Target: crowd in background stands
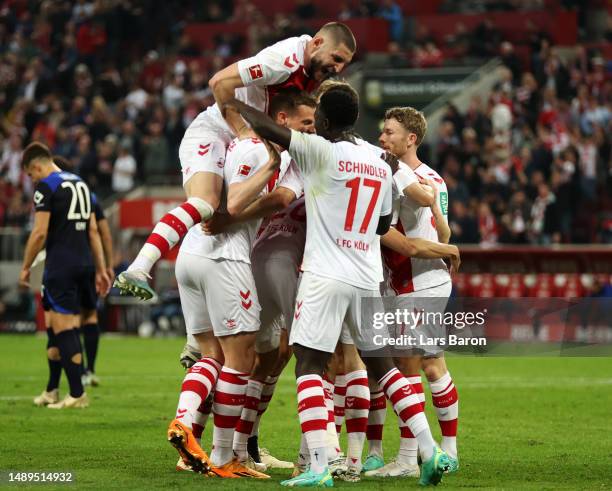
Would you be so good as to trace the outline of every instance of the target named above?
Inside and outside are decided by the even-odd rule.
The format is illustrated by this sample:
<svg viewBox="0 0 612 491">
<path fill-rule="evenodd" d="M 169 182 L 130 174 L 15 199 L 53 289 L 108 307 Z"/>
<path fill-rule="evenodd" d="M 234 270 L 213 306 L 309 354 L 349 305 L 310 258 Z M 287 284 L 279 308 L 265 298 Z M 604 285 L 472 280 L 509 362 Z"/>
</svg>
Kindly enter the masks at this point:
<svg viewBox="0 0 612 491">
<path fill-rule="evenodd" d="M 19 167 L 22 149 L 30 140 L 40 140 L 69 162 L 68 170 L 80 174 L 102 198 L 131 190 L 138 182 L 168 181 L 169 175 L 178 179 L 178 146 L 186 127 L 203 108 L 214 102 L 207 83 L 212 73 L 234 60 L 246 45 L 253 53 L 282 37 L 311 32 L 301 22 L 318 16 L 317 7 L 311 0 L 295 0 L 295 12 L 267 17 L 248 0 L 221 1 L 173 0 L 163 2 L 114 0 L 40 1 L 15 0 L 3 3 L 0 14 L 0 226 L 23 226 L 31 217 L 31 184 Z M 482 56 L 501 55 L 509 71 L 490 97 L 474 99 L 466 115 L 451 107 L 440 130 L 436 151 L 438 165 L 450 188 L 451 220 L 455 242 L 585 242 L 610 240 L 610 230 L 592 221 L 601 218 L 602 198 L 610 188 L 610 82 L 601 60 L 581 50 L 569 65 L 561 61 L 545 35 L 535 38 L 531 66 L 521 66 L 509 43 L 505 44 L 493 26 L 485 25 L 473 32 L 459 34 L 447 41 Z M 393 0 L 352 0 L 338 4 L 338 19 L 379 16 L 389 20 L 392 53 L 400 60 L 406 38 L 404 13 Z M 202 53 L 183 31 L 188 21 L 228 22 L 249 20 L 251 26 L 243 37 L 219 35 L 212 52 Z M 417 29 L 410 36 L 417 40 L 412 58 L 418 66 L 435 66 L 443 61 L 425 29 Z"/>
</svg>

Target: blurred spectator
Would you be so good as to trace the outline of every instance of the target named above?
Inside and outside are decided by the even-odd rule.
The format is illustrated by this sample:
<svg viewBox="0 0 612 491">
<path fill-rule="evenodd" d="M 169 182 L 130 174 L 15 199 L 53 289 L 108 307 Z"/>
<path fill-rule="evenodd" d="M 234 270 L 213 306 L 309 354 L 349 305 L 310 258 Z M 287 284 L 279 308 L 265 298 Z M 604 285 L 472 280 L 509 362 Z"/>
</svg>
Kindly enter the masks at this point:
<svg viewBox="0 0 612 491">
<path fill-rule="evenodd" d="M 161 176 L 165 174 L 168 169 L 169 153 L 168 144 L 162 133 L 163 128 L 160 122 L 155 121 L 148 124 L 148 135 L 143 138 L 144 156 L 144 174 L 147 176 Z"/>
<path fill-rule="evenodd" d="M 120 143 L 119 147 L 118 156 L 114 164 L 112 176 L 112 189 L 116 192 L 126 192 L 134 188 L 134 179 L 136 174 L 137 168 L 136 162 L 134 158 L 130 153 L 131 145 L 129 141 L 125 140 Z"/>
<path fill-rule="evenodd" d="M 377 14 L 380 17 L 388 21 L 389 23 L 389 32 L 391 40 L 398 42 L 401 42 L 403 35 L 403 25 L 404 21 L 402 9 L 394 0 L 383 0 L 382 4 Z"/>
<path fill-rule="evenodd" d="M 496 218 L 494 216 L 488 203 L 483 202 L 479 205 L 478 214 L 478 227 L 480 238 L 480 244 L 485 247 L 488 247 L 496 245 L 498 241 L 499 231 Z"/>
<path fill-rule="evenodd" d="M 555 195 L 551 192 L 549 186 L 545 183 L 538 185 L 538 194 L 533 204 L 531 212 L 531 221 L 530 234 L 532 242 L 546 245 L 560 242 L 560 238 L 558 218 Z"/>
<path fill-rule="evenodd" d="M 442 65 L 443 61 L 443 57 L 442 53 L 433 42 L 427 42 L 422 46 L 418 45 L 414 48 L 413 57 L 413 62 L 415 67 L 424 68 L 438 67 Z"/>
<path fill-rule="evenodd" d="M 309 19 L 313 18 L 317 16 L 317 10 L 316 6 L 312 0 L 296 0 L 296 6 L 294 11 L 296 16 L 300 19 Z"/>
<path fill-rule="evenodd" d="M 452 231 L 451 240 L 453 243 L 468 244 L 474 244 L 480 241 L 477 222 L 473 216 L 468 211 L 465 204 L 460 201 L 451 202 L 451 210 L 449 214 L 449 225 Z"/>
</svg>

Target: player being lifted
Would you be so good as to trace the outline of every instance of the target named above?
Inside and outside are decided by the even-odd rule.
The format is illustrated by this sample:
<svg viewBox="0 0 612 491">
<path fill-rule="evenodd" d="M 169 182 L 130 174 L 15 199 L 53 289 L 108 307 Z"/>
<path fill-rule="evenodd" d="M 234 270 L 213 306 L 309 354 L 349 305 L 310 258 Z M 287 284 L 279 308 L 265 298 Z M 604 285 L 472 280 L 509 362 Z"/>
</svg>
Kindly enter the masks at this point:
<svg viewBox="0 0 612 491">
<path fill-rule="evenodd" d="M 198 115 L 186 131 L 179 149 L 179 157 L 183 174 L 183 186 L 188 199 L 185 203 L 167 213 L 155 227 L 134 261 L 127 270 L 118 276 L 115 285 L 123 291 L 145 299 L 149 299 L 155 294 L 146 280 L 155 262 L 179 241 L 193 225 L 210 218 L 219 205 L 223 183 L 223 170 L 227 145 L 235 137 L 243 139 L 255 136 L 238 113 L 231 108 L 226 108 L 226 102 L 234 97 L 262 111 L 267 111 L 270 99 L 281 89 L 291 87 L 310 92 L 324 79 L 341 71 L 351 60 L 356 49 L 355 37 L 347 26 L 336 21 L 323 26 L 312 38 L 307 35 L 286 39 L 266 48 L 256 55 L 233 64 L 214 75 L 209 83 L 214 95 L 216 103 Z"/>
<path fill-rule="evenodd" d="M 198 226 L 189 231 L 182 245 L 177 259 L 176 272 L 181 300 L 188 331 L 198 339 L 203 358 L 190 369 L 184 381 L 175 418 L 168 429 L 168 439 L 179 451 L 184 461 L 197 471 L 206 472 L 211 468 L 216 475 L 223 477 L 269 477 L 243 465 L 247 462 L 247 441 L 256 414 L 252 406 L 257 405 L 263 387 L 261 381 L 249 380 L 254 360 L 254 342 L 260 323 L 260 305 L 251 269 L 250 252 L 259 223 L 255 221 L 230 227 L 225 233 L 212 237 L 205 235 Z M 261 193 L 265 192 L 280 165 L 280 157 L 274 149 L 257 138 L 245 140 L 233 140 L 228 149 L 225 175 L 224 208 L 230 213 L 239 213 Z M 306 121 L 312 124 L 314 101 L 308 96 L 293 92 L 278 94 L 271 102 L 271 110 L 279 122 L 290 124 L 302 129 L 300 113 L 306 113 Z M 213 450 L 210 460 L 194 440 L 192 430 L 198 408 L 210 393 L 215 386 L 213 409 L 214 417 Z M 291 167 L 281 178 L 279 185 L 301 192 L 301 182 Z M 218 340 L 224 360 L 211 356 L 211 346 Z"/>
<path fill-rule="evenodd" d="M 21 286 L 28 287 L 31 266 L 38 253 L 46 246 L 46 261 L 43 279 L 43 306 L 48 313 L 46 317 L 49 321 L 47 353 L 49 361 L 50 377 L 47 389 L 40 397 L 40 404 L 55 409 L 88 407 L 89 401 L 81 382 L 82 363 L 81 344 L 77 330 L 82 308 L 95 308 L 95 296 L 88 286 L 95 280 L 98 291 L 105 294 L 111 284 L 105 269 L 105 262 L 95 217 L 92 213 L 91 196 L 89 188 L 78 176 L 61 170 L 54 162 L 48 147 L 35 141 L 25 148 L 22 159 L 22 167 L 36 185 L 33 199 L 36 212 L 32 231 L 27 242 L 19 281 Z M 62 401 L 58 401 L 58 388 L 61 372 L 58 361 L 66 374 L 71 392 Z"/>
<path fill-rule="evenodd" d="M 394 176 L 395 183 L 402 192 L 400 197 L 397 230 L 410 238 L 419 238 L 448 243 L 450 236 L 450 229 L 447 223 L 448 195 L 445 183 L 438 173 L 417 158 L 417 149 L 425 134 L 427 125 L 423 114 L 411 107 L 397 107 L 386 111 L 384 126 L 380 139 L 381 146 L 400 158 L 402 162 Z M 424 401 L 420 372 L 425 372 L 432 394 L 433 405 L 440 424 L 442 435 L 441 447 L 449 456 L 450 464 L 449 471 L 456 471 L 458 467 L 456 439 L 458 415 L 458 395 L 445 363 L 443 351 L 437 344 L 419 346 L 417 353 L 405 353 L 396 359 L 399 369 L 409 380 L 419 393 L 419 397 Z M 397 297 L 394 308 L 411 311 L 444 312 L 452 287 L 449 271 L 442 260 L 398 257 L 396 252 L 384 249 L 385 259 L 390 271 L 390 284 Z M 365 475 L 381 477 L 418 476 L 417 451 L 418 443 L 408 427 L 400 421 L 401 436 L 399 453 L 395 459 L 383 467 L 371 469 Z M 407 192 L 418 180 L 427 181 L 435 193 L 435 201 L 428 207 L 417 201 Z M 446 336 L 443 326 L 425 325 L 415 327 L 421 338 L 436 338 Z M 369 459 L 382 463 L 382 449 L 381 440 L 369 441 L 370 452 Z M 381 411 L 379 424 L 384 423 L 385 411 Z"/>
<path fill-rule="evenodd" d="M 288 486 L 332 486 L 333 481 L 327 466 L 326 433 L 328 414 L 325 405 L 322 377 L 325 367 L 339 340 L 342 324 L 345 319 L 357 346 L 361 351 L 371 351 L 375 349 L 366 314 L 362 319 L 361 306 L 379 304 L 379 283 L 383 280 L 379 237 L 388 231 L 392 217 L 392 178 L 389 166 L 375 153 L 356 143 L 350 133 L 358 116 L 358 95 L 348 86 L 328 90 L 321 98 L 315 114 L 316 136 L 300 133 L 279 126 L 264 113 L 234 99 L 231 103 L 260 136 L 287 148 L 303 174 L 307 217 L 307 231 L 302 280 L 299 287 L 290 339 L 296 358 L 299 419 L 308 443 L 311 462 L 309 470 L 281 484 Z M 395 410 L 417 436 L 423 461 L 422 484 L 438 483 L 449 464 L 447 455 L 435 445 L 420 401 L 408 382 L 394 366 L 390 357 L 365 357 L 367 368 L 383 387 Z"/>
</svg>

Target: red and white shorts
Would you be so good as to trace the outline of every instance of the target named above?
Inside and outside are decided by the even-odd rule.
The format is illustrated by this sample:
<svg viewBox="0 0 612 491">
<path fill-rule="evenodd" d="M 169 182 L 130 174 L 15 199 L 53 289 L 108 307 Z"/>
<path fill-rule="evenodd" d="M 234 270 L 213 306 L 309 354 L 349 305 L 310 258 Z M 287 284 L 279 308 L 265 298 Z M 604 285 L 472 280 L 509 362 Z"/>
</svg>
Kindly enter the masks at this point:
<svg viewBox="0 0 612 491">
<path fill-rule="evenodd" d="M 257 332 L 260 327 L 260 307 L 250 264 L 239 261 L 220 259 L 215 260 L 206 257 L 185 252 L 180 250 L 177 258 L 175 270 L 183 313 L 188 335 L 211 331 L 218 337 L 247 332 Z"/>
<path fill-rule="evenodd" d="M 183 138 L 179 147 L 179 156 L 183 177 L 183 187 L 192 176 L 199 172 L 211 172 L 223 178 L 223 172 L 225 161 L 226 150 L 233 137 L 229 132 L 220 129 L 202 120 L 202 123 L 188 129 Z"/>
<path fill-rule="evenodd" d="M 373 290 L 363 289 L 338 280 L 323 277 L 310 272 L 304 272 L 299 286 L 289 344 L 295 344 L 330 353 L 334 352 L 339 340 L 345 344 L 351 344 L 351 337 L 358 349 L 368 351 L 377 348 L 373 343 L 371 328 L 363 323 L 372 321 L 371 309 L 381 310 L 382 303 L 379 290 Z"/>
</svg>

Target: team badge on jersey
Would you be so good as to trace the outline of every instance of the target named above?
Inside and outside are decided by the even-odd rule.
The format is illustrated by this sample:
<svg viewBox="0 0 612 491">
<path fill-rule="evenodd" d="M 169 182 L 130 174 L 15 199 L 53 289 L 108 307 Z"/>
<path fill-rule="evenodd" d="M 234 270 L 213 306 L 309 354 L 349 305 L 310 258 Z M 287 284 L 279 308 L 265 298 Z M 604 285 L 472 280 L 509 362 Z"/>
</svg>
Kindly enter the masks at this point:
<svg viewBox="0 0 612 491">
<path fill-rule="evenodd" d="M 263 72 L 262 68 L 260 64 L 252 66 L 248 68 L 250 76 L 253 81 L 258 79 L 263 78 Z"/>
<path fill-rule="evenodd" d="M 242 176 L 247 176 L 249 175 L 251 170 L 251 166 L 245 164 L 241 164 L 243 165 L 240 165 L 238 170 L 238 174 Z"/>
<path fill-rule="evenodd" d="M 44 196 L 41 192 L 37 191 L 36 191 L 33 196 L 33 200 L 36 205 L 37 205 L 43 200 Z"/>
</svg>

